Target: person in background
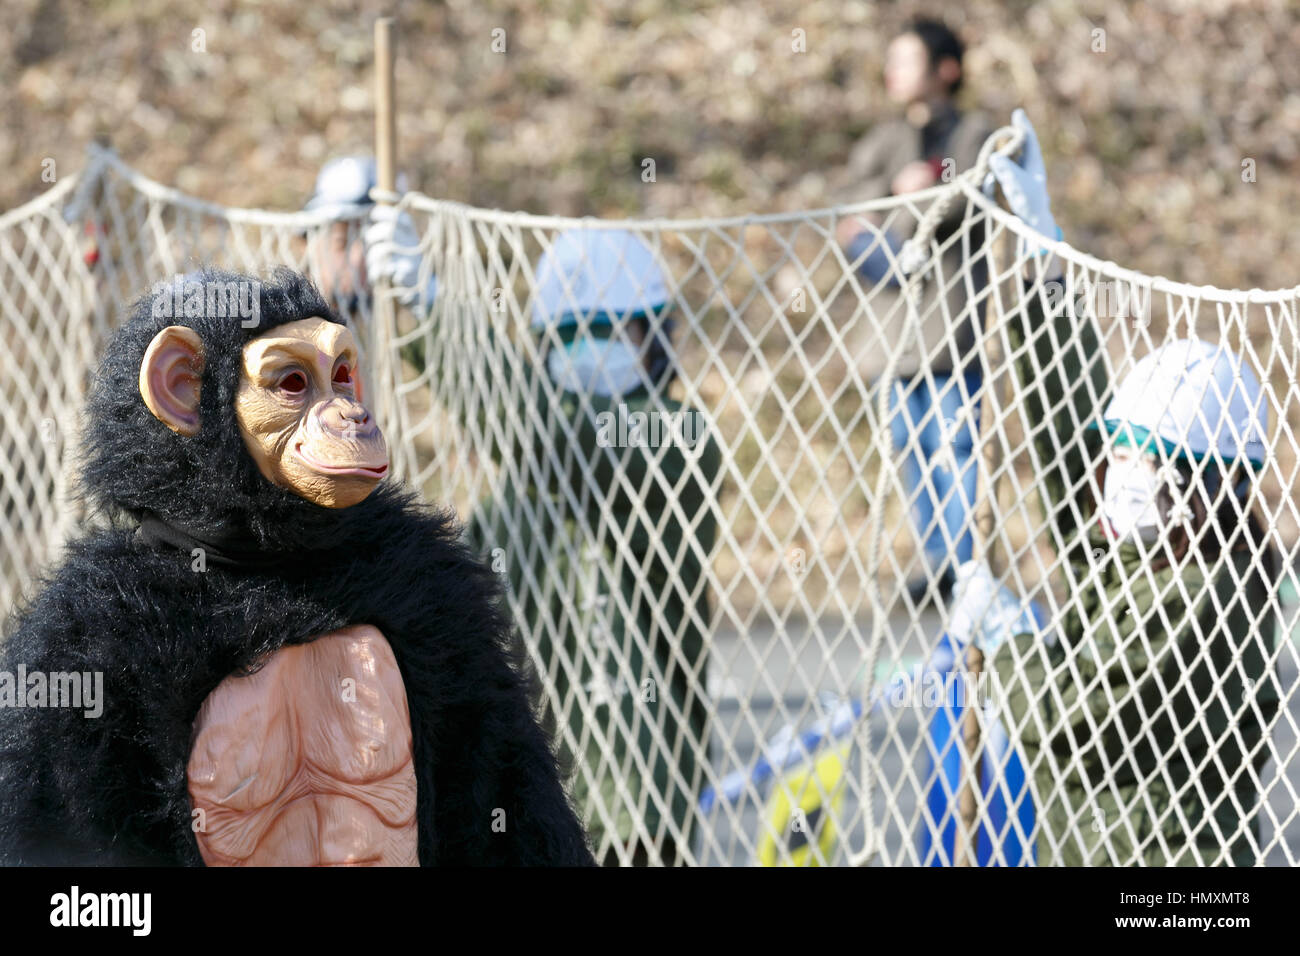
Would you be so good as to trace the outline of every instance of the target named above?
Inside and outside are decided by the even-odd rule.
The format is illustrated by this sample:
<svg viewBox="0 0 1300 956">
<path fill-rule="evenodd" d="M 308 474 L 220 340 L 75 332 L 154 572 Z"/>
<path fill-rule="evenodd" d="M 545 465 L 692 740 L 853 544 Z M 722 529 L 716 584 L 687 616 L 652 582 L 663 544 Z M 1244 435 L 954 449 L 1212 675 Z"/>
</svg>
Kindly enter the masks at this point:
<svg viewBox="0 0 1300 956">
<path fill-rule="evenodd" d="M 573 796 L 598 860 L 607 865 L 683 862 L 708 761 L 707 637 L 710 615 L 706 568 L 716 538 L 715 481 L 721 470 L 721 451 L 699 413 L 668 396 L 674 375 L 672 300 L 662 267 L 643 239 L 628 230 L 576 229 L 559 233 L 536 266 L 531 325 L 537 364 L 484 321 L 484 345 L 472 378 L 492 382 L 491 396 L 478 406 L 478 430 L 488 441 L 483 451 L 503 469 L 502 491 L 481 503 L 466 527 L 470 543 L 506 575 L 522 621 L 534 637 L 546 724 L 568 729 L 561 756 L 575 766 Z M 399 254 L 383 228 L 367 230 L 371 271 L 391 269 L 385 260 Z M 422 369 L 427 346 L 418 338 L 405 356 Z"/>
<path fill-rule="evenodd" d="M 366 252 L 369 241 L 362 234 L 363 227 L 375 232 L 376 238 L 407 250 L 417 248 L 419 240 L 409 215 L 392 206 L 376 205 L 370 194 L 377 185 L 377 168 L 373 156 L 354 155 L 330 159 L 319 171 L 314 190 L 303 211 L 319 212 L 334 220 L 309 236 L 308 263 L 318 286 L 335 308 L 348 317 L 370 316 L 371 283 L 385 277 L 396 286 L 415 288 L 420 260 L 416 255 L 386 256 L 376 262 L 379 274 L 368 268 Z M 436 279 L 431 276 L 423 292 L 425 303 L 432 303 L 436 290 Z M 405 177 L 399 174 L 396 185 L 399 194 L 407 190 Z"/>
<path fill-rule="evenodd" d="M 968 227 L 969 243 L 959 235 L 968 204 L 957 200 L 940 223 L 934 238 L 944 251 L 922 290 L 919 331 L 884 327 L 873 341 L 873 374 L 883 373 L 883 357 L 890 348 L 901 348 L 890 403 L 894 452 L 901 457 L 903 483 L 919 540 L 922 575 L 909 581 L 909 593 L 917 604 L 937 594 L 949 597 L 955 566 L 971 557 L 973 544 L 970 519 L 976 488 L 976 465 L 972 456 L 978 425 L 973 396 L 980 390 L 981 376 L 974 344 L 976 327 L 983 315 L 978 295 L 986 283 L 987 269 L 982 257 L 967 263 L 963 245 L 974 251 L 984 245 L 981 226 Z M 852 150 L 835 202 L 845 204 L 917 192 L 945 182 L 974 165 L 982 145 L 995 128 L 982 113 L 960 111 L 955 100 L 962 87 L 964 46 L 955 33 L 939 21 L 918 19 L 892 40 L 887 49 L 884 75 L 889 98 L 902 109 L 901 117 L 876 124 Z M 835 233 L 850 265 L 867 281 L 896 287 L 901 277 L 896 260 L 914 216 L 897 217 L 886 226 L 875 214 L 841 218 Z"/>
<path fill-rule="evenodd" d="M 1095 316 L 1077 314 L 1069 296 L 1052 310 L 1045 283 L 1062 281 L 1059 262 L 1033 265 L 1022 303 L 1006 316 L 1027 426 L 1042 470 L 1038 482 L 1066 602 L 1051 639 L 1015 617 L 1018 602 L 981 561 L 961 565 L 949 634 L 978 645 L 997 680 L 995 706 L 1034 774 L 1040 803 L 1038 865 L 1255 865 L 1260 857 L 1260 781 L 1269 758 L 1268 731 L 1279 710 L 1282 689 L 1272 660 L 1277 629 L 1276 598 L 1281 563 L 1254 508 L 1267 449 L 1267 401 L 1255 369 L 1224 345 L 1197 338 L 1170 341 L 1139 360 L 1102 407 L 1101 398 L 1111 390 Z M 990 164 L 1014 214 L 1047 239 L 1058 239 L 1036 134 L 1022 110 L 1012 120 L 1027 136 L 1018 163 L 997 155 Z"/>
</svg>

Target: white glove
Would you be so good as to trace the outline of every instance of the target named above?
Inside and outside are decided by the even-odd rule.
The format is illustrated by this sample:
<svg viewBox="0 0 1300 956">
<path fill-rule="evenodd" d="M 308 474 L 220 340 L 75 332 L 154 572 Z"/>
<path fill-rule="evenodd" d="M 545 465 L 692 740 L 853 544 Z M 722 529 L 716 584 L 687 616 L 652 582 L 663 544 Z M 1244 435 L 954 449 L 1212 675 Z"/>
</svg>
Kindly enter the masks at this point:
<svg viewBox="0 0 1300 956">
<path fill-rule="evenodd" d="M 954 602 L 947 631 L 950 636 L 963 644 L 974 642 L 989 659 L 1009 637 L 1024 633 L 1037 633 L 1039 629 L 1036 620 L 1010 590 L 998 584 L 985 562 L 967 561 L 955 568 Z"/>
<path fill-rule="evenodd" d="M 370 213 L 370 223 L 363 232 L 367 278 L 371 282 L 386 278 L 398 290 L 404 303 L 410 304 L 416 299 L 418 278 L 421 263 L 420 240 L 410 216 L 405 212 L 393 206 L 377 204 Z M 432 303 L 436 286 L 435 278 L 431 277 L 424 298 L 426 307 Z"/>
<path fill-rule="evenodd" d="M 988 159 L 990 168 L 1003 192 L 1013 213 L 1047 239 L 1059 240 L 1062 235 L 1051 213 L 1045 168 L 1037 136 L 1023 109 L 1017 109 L 1012 116 L 1013 125 L 1024 132 L 1025 136 L 1018 163 L 1000 154 L 995 154 Z"/>
</svg>

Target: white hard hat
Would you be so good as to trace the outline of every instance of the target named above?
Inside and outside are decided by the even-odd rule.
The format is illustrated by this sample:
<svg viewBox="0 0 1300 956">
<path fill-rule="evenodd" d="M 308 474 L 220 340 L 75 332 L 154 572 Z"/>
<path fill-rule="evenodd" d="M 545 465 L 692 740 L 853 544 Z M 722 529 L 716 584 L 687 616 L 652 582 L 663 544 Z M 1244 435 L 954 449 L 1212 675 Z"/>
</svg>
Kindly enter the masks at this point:
<svg viewBox="0 0 1300 956">
<path fill-rule="evenodd" d="M 1228 465 L 1243 457 L 1258 467 L 1265 463 L 1268 410 L 1256 373 L 1231 350 L 1197 339 L 1184 339 L 1168 343 L 1141 359 L 1120 384 L 1104 413 L 1104 428 L 1120 440 L 1144 448 L 1153 437 L 1161 442 L 1170 454 L 1197 459 L 1216 453 Z"/>
<path fill-rule="evenodd" d="M 652 251 L 640 237 L 627 230 L 573 229 L 560 234 L 538 263 L 535 274 L 537 287 L 532 308 L 532 327 L 576 325 L 586 315 L 594 323 L 641 316 L 658 309 L 671 300 L 664 274 Z"/>
<path fill-rule="evenodd" d="M 370 156 L 347 156 L 330 160 L 319 171 L 314 191 L 305 206 L 306 211 L 325 209 L 337 214 L 374 205 L 369 196 L 371 189 L 377 185 L 377 169 L 375 159 Z M 398 174 L 396 188 L 398 192 L 405 192 L 405 176 Z"/>
</svg>

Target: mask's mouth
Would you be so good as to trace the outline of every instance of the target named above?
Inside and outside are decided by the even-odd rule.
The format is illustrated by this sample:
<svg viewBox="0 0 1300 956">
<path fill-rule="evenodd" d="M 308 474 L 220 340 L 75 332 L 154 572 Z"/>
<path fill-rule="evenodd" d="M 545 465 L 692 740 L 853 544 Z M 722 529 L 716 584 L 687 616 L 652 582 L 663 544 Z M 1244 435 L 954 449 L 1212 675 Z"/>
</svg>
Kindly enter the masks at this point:
<svg viewBox="0 0 1300 956">
<path fill-rule="evenodd" d="M 387 461 L 380 463 L 354 463 L 346 465 L 332 465 L 315 458 L 300 442 L 295 445 L 295 454 L 314 471 L 323 474 L 333 476 L 353 476 L 380 479 L 387 473 L 389 466 Z"/>
</svg>

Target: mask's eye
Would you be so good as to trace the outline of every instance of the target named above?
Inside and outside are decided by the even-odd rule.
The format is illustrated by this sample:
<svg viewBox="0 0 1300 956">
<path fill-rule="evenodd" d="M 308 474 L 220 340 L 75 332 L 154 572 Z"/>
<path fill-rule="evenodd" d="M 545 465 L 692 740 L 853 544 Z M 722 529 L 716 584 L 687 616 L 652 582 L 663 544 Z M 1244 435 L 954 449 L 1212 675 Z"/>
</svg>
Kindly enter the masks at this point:
<svg viewBox="0 0 1300 956">
<path fill-rule="evenodd" d="M 346 364 L 341 364 L 336 371 L 332 380 L 336 384 L 351 385 L 353 381 L 351 368 Z"/>
<path fill-rule="evenodd" d="M 279 386 L 281 390 L 291 395 L 299 395 L 306 391 L 307 385 L 307 379 L 303 373 L 296 371 L 286 376 L 281 381 Z"/>
</svg>

